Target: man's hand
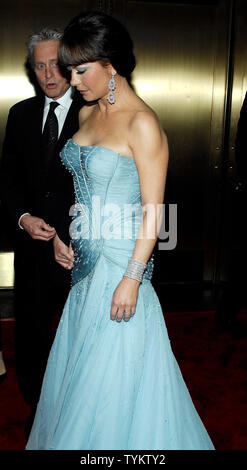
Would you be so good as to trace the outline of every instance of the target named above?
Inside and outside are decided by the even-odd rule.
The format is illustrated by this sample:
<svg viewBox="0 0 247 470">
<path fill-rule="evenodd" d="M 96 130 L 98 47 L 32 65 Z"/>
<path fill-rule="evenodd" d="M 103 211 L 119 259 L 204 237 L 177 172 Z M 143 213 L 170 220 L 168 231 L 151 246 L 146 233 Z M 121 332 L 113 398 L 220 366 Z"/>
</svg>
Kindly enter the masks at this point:
<svg viewBox="0 0 247 470">
<path fill-rule="evenodd" d="M 69 247 L 62 242 L 59 238 L 57 234 L 54 238 L 53 243 L 54 249 L 55 259 L 60 265 L 66 269 L 72 269 L 74 261 L 74 253 L 71 245 L 71 243 Z"/>
<path fill-rule="evenodd" d="M 45 241 L 50 241 L 56 234 L 56 230 L 52 227 L 45 223 L 46 222 L 42 219 L 34 216 L 28 215 L 24 215 L 21 219 L 20 223 L 24 230 L 29 233 L 30 236 L 34 239 Z"/>
</svg>

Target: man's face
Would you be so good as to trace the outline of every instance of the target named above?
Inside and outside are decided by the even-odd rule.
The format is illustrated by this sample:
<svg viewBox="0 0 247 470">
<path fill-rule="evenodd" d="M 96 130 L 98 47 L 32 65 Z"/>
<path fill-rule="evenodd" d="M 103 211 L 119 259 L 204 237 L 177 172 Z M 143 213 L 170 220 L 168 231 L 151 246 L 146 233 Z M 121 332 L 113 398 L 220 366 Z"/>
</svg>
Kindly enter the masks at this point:
<svg viewBox="0 0 247 470">
<path fill-rule="evenodd" d="M 63 96 L 69 88 L 69 84 L 66 78 L 63 77 L 60 72 L 57 61 L 59 41 L 57 40 L 47 40 L 39 43 L 34 49 L 34 71 L 38 82 L 45 95 L 55 100 Z"/>
</svg>

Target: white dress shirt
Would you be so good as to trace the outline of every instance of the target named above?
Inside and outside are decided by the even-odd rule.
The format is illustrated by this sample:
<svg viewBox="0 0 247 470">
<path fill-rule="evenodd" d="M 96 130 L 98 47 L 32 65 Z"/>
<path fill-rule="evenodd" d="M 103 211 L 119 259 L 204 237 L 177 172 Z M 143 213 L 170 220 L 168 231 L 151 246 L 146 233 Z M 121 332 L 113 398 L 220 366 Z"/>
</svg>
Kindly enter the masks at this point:
<svg viewBox="0 0 247 470">
<path fill-rule="evenodd" d="M 56 107 L 55 112 L 58 122 L 58 137 L 60 136 L 66 117 L 70 107 L 72 103 L 73 89 L 74 88 L 70 87 L 69 88 L 65 94 L 60 98 L 55 101 L 60 105 Z M 42 132 L 43 132 L 44 127 L 45 123 L 49 110 L 50 102 L 54 101 L 53 99 L 46 96 L 45 95 L 45 100 L 43 113 Z M 25 215 L 31 215 L 28 213 L 23 213 L 19 219 L 18 224 L 21 229 L 24 229 L 21 225 L 21 218 Z"/>
<path fill-rule="evenodd" d="M 60 105 L 56 107 L 55 112 L 58 122 L 58 137 L 59 137 L 65 121 L 68 112 L 72 102 L 72 87 L 69 87 L 69 88 L 65 94 L 60 98 L 55 101 Z M 51 102 L 55 100 L 46 96 L 45 97 L 45 101 L 43 114 L 43 118 L 42 131 L 43 131 L 46 119 L 49 111 L 49 107 Z"/>
</svg>

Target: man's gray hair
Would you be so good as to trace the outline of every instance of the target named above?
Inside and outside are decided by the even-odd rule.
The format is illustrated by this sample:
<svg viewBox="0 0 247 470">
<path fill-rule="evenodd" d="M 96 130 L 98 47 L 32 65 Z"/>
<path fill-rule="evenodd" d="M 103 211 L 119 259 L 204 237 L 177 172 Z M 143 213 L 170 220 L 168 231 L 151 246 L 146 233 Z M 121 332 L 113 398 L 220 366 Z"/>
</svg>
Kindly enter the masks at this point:
<svg viewBox="0 0 247 470">
<path fill-rule="evenodd" d="M 27 53 L 27 61 L 32 68 L 34 68 L 34 49 L 40 42 L 50 40 L 60 40 L 62 36 L 63 32 L 63 31 L 57 28 L 46 28 L 48 27 L 44 28 L 40 31 L 34 34 L 30 35 L 26 43 Z"/>
</svg>

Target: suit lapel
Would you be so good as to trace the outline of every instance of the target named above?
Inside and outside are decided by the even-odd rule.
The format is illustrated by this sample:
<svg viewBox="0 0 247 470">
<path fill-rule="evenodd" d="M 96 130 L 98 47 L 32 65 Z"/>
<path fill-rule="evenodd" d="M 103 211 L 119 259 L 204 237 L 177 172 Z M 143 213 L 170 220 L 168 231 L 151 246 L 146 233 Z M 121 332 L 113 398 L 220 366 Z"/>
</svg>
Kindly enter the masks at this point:
<svg viewBox="0 0 247 470">
<path fill-rule="evenodd" d="M 28 140 L 26 145 L 29 145 L 28 157 L 35 166 L 37 168 L 40 162 L 41 154 L 40 150 L 41 150 L 42 123 L 43 119 L 43 115 L 44 101 L 41 97 L 37 97 L 33 104 L 33 108 L 28 119 L 28 126 L 26 122 L 25 126 L 28 130 Z"/>
<path fill-rule="evenodd" d="M 35 103 L 34 109 L 31 118 L 31 123 L 30 128 L 32 131 L 32 141 L 39 145 L 41 141 L 42 131 L 43 114 L 44 106 L 44 98 L 42 97 L 37 97 L 37 101 Z"/>
<path fill-rule="evenodd" d="M 44 107 L 44 96 L 39 96 L 41 97 L 37 97 L 34 103 L 32 114 L 30 117 L 30 138 L 29 140 L 31 148 L 30 148 L 28 153 L 32 162 L 29 162 L 33 165 L 36 184 L 37 187 L 43 187 L 43 160 L 41 144 L 42 132 L 43 113 Z"/>
</svg>

